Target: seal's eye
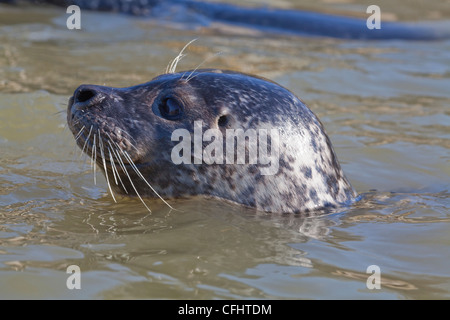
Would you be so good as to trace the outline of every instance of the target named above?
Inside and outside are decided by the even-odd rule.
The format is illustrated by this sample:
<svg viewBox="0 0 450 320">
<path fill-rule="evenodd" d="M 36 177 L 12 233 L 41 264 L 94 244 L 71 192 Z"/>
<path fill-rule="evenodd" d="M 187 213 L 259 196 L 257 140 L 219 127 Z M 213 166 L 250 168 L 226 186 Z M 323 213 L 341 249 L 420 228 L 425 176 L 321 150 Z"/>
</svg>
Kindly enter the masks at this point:
<svg viewBox="0 0 450 320">
<path fill-rule="evenodd" d="M 159 110 L 161 114 L 161 116 L 168 120 L 176 120 L 180 119 L 183 114 L 183 108 L 181 104 L 176 100 L 172 98 L 168 98 L 163 100 L 159 106 Z"/>
</svg>

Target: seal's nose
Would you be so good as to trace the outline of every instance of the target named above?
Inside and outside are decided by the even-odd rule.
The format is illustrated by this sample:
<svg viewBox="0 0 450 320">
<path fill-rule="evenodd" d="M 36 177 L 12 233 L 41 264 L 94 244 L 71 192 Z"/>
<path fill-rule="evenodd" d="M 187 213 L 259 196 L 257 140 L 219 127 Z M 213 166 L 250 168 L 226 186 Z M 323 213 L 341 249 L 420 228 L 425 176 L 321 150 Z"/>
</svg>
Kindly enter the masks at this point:
<svg viewBox="0 0 450 320">
<path fill-rule="evenodd" d="M 90 107 L 102 101 L 104 96 L 99 86 L 91 85 L 80 85 L 75 91 L 73 97 L 73 103 L 74 107 L 78 108 L 85 108 Z"/>
</svg>

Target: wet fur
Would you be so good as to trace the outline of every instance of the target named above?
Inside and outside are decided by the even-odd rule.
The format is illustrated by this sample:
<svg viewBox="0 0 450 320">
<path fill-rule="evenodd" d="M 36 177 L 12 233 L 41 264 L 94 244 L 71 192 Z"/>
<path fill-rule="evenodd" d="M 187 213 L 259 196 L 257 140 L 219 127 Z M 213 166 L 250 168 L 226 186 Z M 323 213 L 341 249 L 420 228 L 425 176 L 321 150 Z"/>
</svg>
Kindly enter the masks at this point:
<svg viewBox="0 0 450 320">
<path fill-rule="evenodd" d="M 262 78 L 231 71 L 206 69 L 202 70 L 163 74 L 147 83 L 127 88 L 114 88 L 98 86 L 85 86 L 78 89 L 88 88 L 97 91 L 96 102 L 88 107 L 74 104 L 73 97 L 68 107 L 68 123 L 79 145 L 99 166 L 105 174 L 111 193 L 134 195 L 142 199 L 146 197 L 166 199 L 198 195 L 217 197 L 268 212 L 290 212 L 299 213 L 346 205 L 355 199 L 355 192 L 344 175 L 334 151 L 321 123 L 309 108 L 291 92 L 275 83 Z M 203 132 L 210 128 L 222 130 L 228 129 L 266 129 L 277 128 L 279 132 L 279 171 L 274 175 L 261 175 L 258 164 L 192 164 L 174 165 L 171 159 L 171 150 L 178 142 L 171 141 L 171 134 L 176 129 L 183 128 L 192 133 L 195 120 L 203 120 Z M 174 97 L 184 104 L 185 117 L 177 121 L 170 121 L 161 117 L 155 104 L 168 95 Z M 229 120 L 226 128 L 218 126 L 218 119 L 226 114 Z M 210 142 L 204 142 L 204 148 Z"/>
</svg>

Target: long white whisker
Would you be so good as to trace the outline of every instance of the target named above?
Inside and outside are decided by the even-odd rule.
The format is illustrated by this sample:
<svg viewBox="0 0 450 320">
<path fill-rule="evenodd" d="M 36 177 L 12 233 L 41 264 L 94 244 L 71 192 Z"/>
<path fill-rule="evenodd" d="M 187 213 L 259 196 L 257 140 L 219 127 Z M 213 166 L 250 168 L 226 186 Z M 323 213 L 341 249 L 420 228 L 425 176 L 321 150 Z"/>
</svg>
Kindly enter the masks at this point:
<svg viewBox="0 0 450 320">
<path fill-rule="evenodd" d="M 96 134 L 94 134 L 93 143 L 92 151 L 91 152 L 91 168 L 93 168 L 94 176 L 94 183 L 96 186 L 96 163 L 97 159 L 96 146 Z"/>
<path fill-rule="evenodd" d="M 111 162 L 113 166 L 114 169 L 116 170 L 117 176 L 123 188 L 128 195 L 128 192 L 123 182 L 112 158 L 110 153 Z M 127 170 L 122 166 L 117 154 L 110 142 L 109 140 L 108 142 L 111 148 L 108 148 L 110 152 L 112 151 L 113 154 L 119 162 L 119 164 L 122 168 L 123 171 Z M 117 185 L 117 180 L 116 183 Z"/>
<path fill-rule="evenodd" d="M 181 53 L 171 62 L 170 67 L 167 73 L 175 73 L 177 65 L 186 55 L 187 54 L 181 54 Z"/>
<path fill-rule="evenodd" d="M 87 145 L 89 139 L 92 132 L 93 127 L 91 124 L 90 130 L 86 139 L 81 152 L 80 157 L 80 159 L 82 155 L 85 154 L 85 149 Z"/>
<path fill-rule="evenodd" d="M 84 170 L 86 164 L 86 160 L 88 156 L 88 154 L 89 153 L 85 152 L 87 144 L 89 140 L 92 130 L 93 126 L 91 125 L 89 133 L 85 140 L 81 153 L 79 158 L 81 159 L 81 158 L 84 154 L 84 158 L 82 162 L 82 170 Z"/>
<path fill-rule="evenodd" d="M 80 137 L 81 136 L 83 131 L 85 128 L 85 126 L 83 126 L 75 136 L 75 140 L 77 143 L 77 141 Z M 72 160 L 73 164 L 75 161 L 76 156 L 77 158 L 77 152 L 78 150 L 76 146 L 75 149 L 74 155 Z"/>
<path fill-rule="evenodd" d="M 118 159 L 121 166 L 124 172 L 127 176 L 136 194 L 140 200 L 146 208 L 150 213 L 152 212 L 148 206 L 146 204 L 142 198 L 134 185 L 134 184 L 122 160 L 122 159 L 118 153 Z M 121 151 L 123 150 L 118 149 Z"/>
<path fill-rule="evenodd" d="M 118 180 L 116 174 L 117 169 L 116 168 L 114 163 L 114 159 L 112 157 L 111 150 L 108 146 L 109 160 L 111 164 L 114 180 L 117 186 L 118 184 Z M 118 176 L 118 171 L 117 174 Z"/>
<path fill-rule="evenodd" d="M 134 163 L 131 158 L 127 152 L 122 150 L 122 155 L 123 153 L 125 157 L 134 170 L 138 175 L 151 189 L 169 208 L 174 209 L 171 205 L 166 202 L 159 194 L 149 183 L 141 173 Z"/>
<path fill-rule="evenodd" d="M 80 137 L 82 133 L 85 128 L 84 124 L 83 126 L 76 136 L 75 137 L 75 141 L 77 141 Z"/>
<path fill-rule="evenodd" d="M 128 136 L 129 136 L 130 139 L 133 140 L 134 143 L 137 144 L 137 142 L 131 135 L 131 134 L 126 131 L 122 129 L 120 129 L 122 133 L 124 133 Z M 133 145 L 132 142 L 128 139 L 127 139 L 131 145 Z"/>
<path fill-rule="evenodd" d="M 111 186 L 109 179 L 108 171 L 107 170 L 106 163 L 103 146 L 103 143 L 100 132 L 100 129 L 98 129 L 99 141 L 99 146 L 103 163 L 104 168 L 105 172 L 105 176 L 107 181 L 108 187 L 112 196 L 113 200 L 117 203 L 113 192 Z"/>
<path fill-rule="evenodd" d="M 81 122 L 81 119 L 77 119 L 76 121 L 72 122 L 71 126 L 72 124 L 72 128 L 73 127 L 77 125 Z M 66 124 L 67 126 L 68 129 L 68 124 Z"/>
<path fill-rule="evenodd" d="M 181 59 L 186 55 L 182 53 L 184 52 L 184 50 L 192 43 L 197 40 L 197 38 L 192 40 L 185 45 L 180 52 L 169 64 L 166 69 L 166 74 L 169 73 L 175 73 L 177 65 Z"/>
<path fill-rule="evenodd" d="M 136 151 L 140 151 L 139 150 L 130 140 L 125 137 L 121 137 L 124 139 L 129 143 L 131 147 L 133 147 Z M 121 132 L 122 132 L 128 135 L 129 137 L 130 135 L 130 138 L 136 142 L 134 138 L 127 132 L 121 129 L 120 128 Z M 114 141 L 109 134 L 110 133 L 106 133 L 110 140 L 113 141 Z M 116 144 L 118 143 L 115 143 L 120 150 L 121 148 Z"/>
<path fill-rule="evenodd" d="M 129 142 L 129 143 L 131 147 L 133 147 L 136 151 L 140 151 L 139 150 L 133 143 L 132 144 L 130 140 L 125 137 L 122 138 L 126 140 Z"/>
<path fill-rule="evenodd" d="M 201 66 L 209 60 L 210 60 L 223 53 L 221 52 L 217 52 L 212 56 L 208 57 L 205 59 L 193 70 L 191 72 L 187 78 L 184 80 L 187 82 L 197 76 L 192 76 L 200 67 Z M 183 78 L 184 74 L 183 75 L 181 78 Z"/>
</svg>

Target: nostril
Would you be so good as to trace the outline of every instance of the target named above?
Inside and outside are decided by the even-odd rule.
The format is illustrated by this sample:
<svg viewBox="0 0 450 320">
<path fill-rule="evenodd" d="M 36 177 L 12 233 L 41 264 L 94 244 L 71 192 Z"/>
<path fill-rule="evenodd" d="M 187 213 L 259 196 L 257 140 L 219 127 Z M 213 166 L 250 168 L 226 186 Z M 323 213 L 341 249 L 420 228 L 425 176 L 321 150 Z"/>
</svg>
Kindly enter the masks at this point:
<svg viewBox="0 0 450 320">
<path fill-rule="evenodd" d="M 112 90 L 101 86 L 91 85 L 80 85 L 74 92 L 72 99 L 72 105 L 75 110 L 85 110 L 86 108 L 97 107 L 102 107 L 102 101 L 106 99 L 107 97 L 112 95 Z M 105 90 L 108 89 L 108 91 Z"/>
<path fill-rule="evenodd" d="M 77 93 L 75 97 L 75 102 L 86 102 L 92 99 L 97 93 L 94 91 L 90 89 L 80 89 Z"/>
</svg>

